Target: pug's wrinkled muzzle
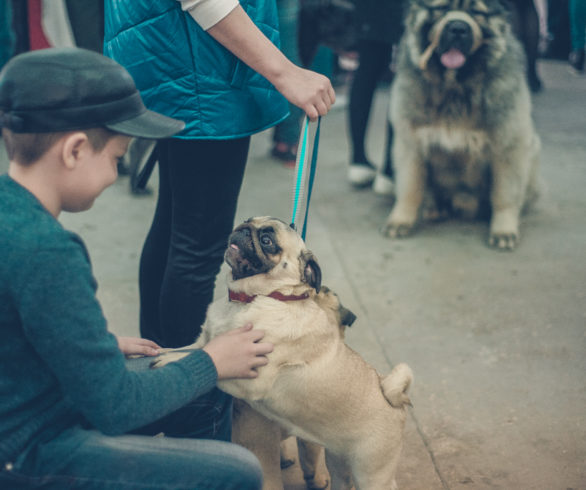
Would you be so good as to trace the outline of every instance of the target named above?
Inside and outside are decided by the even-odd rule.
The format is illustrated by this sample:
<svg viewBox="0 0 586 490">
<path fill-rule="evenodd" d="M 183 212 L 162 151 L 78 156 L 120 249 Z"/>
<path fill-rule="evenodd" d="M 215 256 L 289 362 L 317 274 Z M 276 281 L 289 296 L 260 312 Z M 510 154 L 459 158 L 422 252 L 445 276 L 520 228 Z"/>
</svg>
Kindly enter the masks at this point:
<svg viewBox="0 0 586 490">
<path fill-rule="evenodd" d="M 241 226 L 236 228 L 229 238 L 229 244 L 224 256 L 226 262 L 232 270 L 233 279 L 235 280 L 261 273 L 266 272 L 270 269 L 272 264 L 267 264 L 258 256 L 253 237 L 253 231 L 247 226 Z"/>
</svg>

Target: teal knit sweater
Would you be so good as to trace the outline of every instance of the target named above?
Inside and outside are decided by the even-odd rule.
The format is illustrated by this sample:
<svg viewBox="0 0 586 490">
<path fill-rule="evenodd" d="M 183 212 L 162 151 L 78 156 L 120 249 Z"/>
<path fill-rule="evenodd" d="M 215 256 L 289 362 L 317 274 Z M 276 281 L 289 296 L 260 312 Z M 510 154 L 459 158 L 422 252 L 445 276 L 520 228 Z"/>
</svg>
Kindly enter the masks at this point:
<svg viewBox="0 0 586 490">
<path fill-rule="evenodd" d="M 203 351 L 197 351 L 180 361 L 157 370 L 133 372 L 127 370 L 124 357 L 118 348 L 116 338 L 107 331 L 107 324 L 95 295 L 97 286 L 86 249 L 80 237 L 64 229 L 34 196 L 6 175 L 0 177 L 0 465 L 9 462 L 41 434 L 59 431 L 78 423 L 92 426 L 106 434 L 120 434 L 149 423 L 186 404 L 214 387 L 217 380 L 217 373 L 211 358 Z"/>
</svg>

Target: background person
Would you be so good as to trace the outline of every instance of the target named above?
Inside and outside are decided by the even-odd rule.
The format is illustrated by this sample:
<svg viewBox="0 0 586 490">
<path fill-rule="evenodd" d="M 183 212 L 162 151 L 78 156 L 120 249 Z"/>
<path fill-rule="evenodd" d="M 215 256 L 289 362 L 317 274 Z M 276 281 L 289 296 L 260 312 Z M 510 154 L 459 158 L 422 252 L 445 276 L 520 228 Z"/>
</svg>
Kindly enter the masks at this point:
<svg viewBox="0 0 586 490">
<path fill-rule="evenodd" d="M 571 51 L 569 57 L 569 64 L 576 73 L 582 73 L 584 69 L 586 34 L 586 0 L 569 0 L 569 13 L 571 36 Z"/>
<path fill-rule="evenodd" d="M 271 150 L 271 155 L 282 162 L 286 167 L 295 167 L 297 150 L 300 133 L 300 125 L 303 111 L 293 104 L 289 104 L 289 116 L 274 127 L 273 134 L 273 146 Z M 297 65 L 301 64 L 298 53 L 298 30 L 299 0 L 277 0 L 278 17 L 280 38 L 280 44 L 281 50 L 286 57 Z"/>
<path fill-rule="evenodd" d="M 370 185 L 374 181 L 377 171 L 366 153 L 366 133 L 375 89 L 385 74 L 389 73 L 393 44 L 399 41 L 402 31 L 402 17 L 401 0 L 363 0 L 356 10 L 358 29 L 358 44 L 357 48 L 359 64 L 352 81 L 349 104 L 348 121 L 351 149 L 351 160 L 348 172 L 348 181 L 353 185 L 359 187 Z M 388 156 L 384 163 L 383 175 L 379 186 L 383 192 L 383 180 L 391 180 L 392 170 Z M 392 129 L 389 124 L 388 131 Z"/>
<path fill-rule="evenodd" d="M 510 0 L 513 13 L 513 20 L 515 31 L 523 46 L 526 56 L 527 61 L 526 74 L 529 87 L 532 92 L 536 93 L 542 90 L 543 86 L 540 78 L 537 72 L 537 62 L 539 46 L 540 32 L 540 21 L 534 0 Z"/>
</svg>

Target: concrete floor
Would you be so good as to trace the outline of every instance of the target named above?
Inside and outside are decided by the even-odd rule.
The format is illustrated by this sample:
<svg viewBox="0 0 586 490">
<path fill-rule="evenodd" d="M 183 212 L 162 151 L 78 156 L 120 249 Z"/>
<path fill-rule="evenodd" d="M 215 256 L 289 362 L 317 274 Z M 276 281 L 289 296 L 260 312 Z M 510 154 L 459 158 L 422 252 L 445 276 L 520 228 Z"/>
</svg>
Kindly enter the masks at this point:
<svg viewBox="0 0 586 490">
<path fill-rule="evenodd" d="M 359 317 L 348 333 L 348 343 L 383 373 L 400 361 L 408 362 L 416 377 L 410 393 L 414 405 L 407 422 L 405 445 L 397 479 L 400 488 L 414 490 L 461 489 L 585 490 L 586 482 L 586 78 L 569 75 L 564 62 L 541 61 L 540 68 L 546 89 L 534 98 L 535 121 L 542 140 L 542 174 L 549 191 L 522 223 L 520 248 L 511 253 L 496 252 L 486 247 L 487 226 L 482 223 L 446 222 L 422 227 L 413 238 L 392 242 L 378 232 L 393 203 L 366 190 L 354 191 L 347 184 L 348 143 L 346 136 L 346 110 L 336 108 L 323 121 L 318 170 L 311 204 L 307 242 L 320 261 L 324 280 Z M 129 194 L 127 178 L 120 178 L 87 213 L 61 216 L 63 223 L 86 239 L 100 288 L 98 293 L 113 332 L 120 334 L 137 335 L 137 262 L 154 208 L 155 196 L 134 197 Z M 254 137 L 236 221 L 255 215 L 272 215 L 290 220 L 293 173 L 267 157 L 271 138 L 268 132 Z M 377 93 L 367 144 L 373 160 L 382 161 L 387 92 Z M 284 472 L 288 490 L 303 489 L 297 465 Z M 224 277 L 218 280 L 217 294 L 225 294 Z M 0 162 L 0 172 L 7 168 L 4 154 Z"/>
</svg>

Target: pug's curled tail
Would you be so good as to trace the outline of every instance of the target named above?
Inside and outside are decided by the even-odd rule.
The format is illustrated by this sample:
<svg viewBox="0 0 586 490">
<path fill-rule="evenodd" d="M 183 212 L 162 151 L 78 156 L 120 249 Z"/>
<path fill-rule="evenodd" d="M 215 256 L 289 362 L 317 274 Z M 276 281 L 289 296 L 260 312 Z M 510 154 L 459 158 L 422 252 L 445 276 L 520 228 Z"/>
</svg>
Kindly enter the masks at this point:
<svg viewBox="0 0 586 490">
<path fill-rule="evenodd" d="M 394 369 L 385 378 L 381 380 L 381 386 L 384 396 L 391 405 L 396 408 L 402 408 L 406 405 L 412 406 L 409 396 L 406 394 L 413 379 L 413 375 L 410 368 L 407 364 L 401 363 L 394 367 Z"/>
</svg>

